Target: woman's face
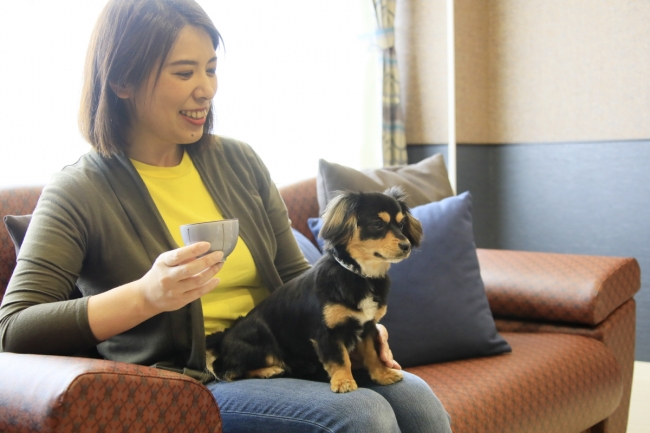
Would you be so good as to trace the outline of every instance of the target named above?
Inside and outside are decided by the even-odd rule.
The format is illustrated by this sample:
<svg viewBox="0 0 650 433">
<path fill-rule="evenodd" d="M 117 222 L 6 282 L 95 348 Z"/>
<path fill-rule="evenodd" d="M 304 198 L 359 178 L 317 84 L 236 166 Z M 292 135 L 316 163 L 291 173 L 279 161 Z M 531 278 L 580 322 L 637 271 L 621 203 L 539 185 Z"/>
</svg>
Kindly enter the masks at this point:
<svg viewBox="0 0 650 433">
<path fill-rule="evenodd" d="M 164 63 L 157 82 L 158 66 L 154 66 L 146 83 L 135 92 L 135 98 L 129 97 L 132 102 L 132 112 L 134 117 L 129 135 L 131 148 L 139 151 L 158 152 L 175 149 L 177 144 L 190 144 L 200 139 L 203 134 L 203 128 L 211 101 L 215 95 L 217 88 L 216 66 L 217 61 L 211 38 L 204 30 L 189 25 L 181 30 Z"/>
</svg>

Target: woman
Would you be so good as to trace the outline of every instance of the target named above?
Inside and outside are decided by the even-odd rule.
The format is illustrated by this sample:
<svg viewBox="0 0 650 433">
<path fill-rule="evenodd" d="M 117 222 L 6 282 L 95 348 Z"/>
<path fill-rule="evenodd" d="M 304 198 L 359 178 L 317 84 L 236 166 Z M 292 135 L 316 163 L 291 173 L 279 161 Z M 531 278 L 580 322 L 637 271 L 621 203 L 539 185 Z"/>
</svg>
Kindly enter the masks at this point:
<svg viewBox="0 0 650 433">
<path fill-rule="evenodd" d="M 426 384 L 408 373 L 400 384 L 377 386 L 359 372 L 358 383 L 365 388 L 342 396 L 331 392 L 328 384 L 294 379 L 249 380 L 226 383 L 209 382 L 205 369 L 205 334 L 228 326 L 234 318 L 247 312 L 270 292 L 309 268 L 295 241 L 283 203 L 263 163 L 247 144 L 211 135 L 213 99 L 217 88 L 215 53 L 221 37 L 205 12 L 192 0 L 110 0 L 98 20 L 88 52 L 79 126 L 94 149 L 54 176 L 41 195 L 0 310 L 0 350 L 16 352 L 73 355 L 94 348 L 105 359 L 183 370 L 206 383 L 219 402 L 225 431 L 450 431 L 448 416 Z M 233 217 L 240 218 L 240 240 L 225 266 L 220 251 L 201 257 L 209 248 L 207 242 L 181 247 L 180 224 Z M 389 366 L 400 367 L 392 359 L 383 328 L 380 355 Z M 83 297 L 71 299 L 76 284 Z"/>
</svg>

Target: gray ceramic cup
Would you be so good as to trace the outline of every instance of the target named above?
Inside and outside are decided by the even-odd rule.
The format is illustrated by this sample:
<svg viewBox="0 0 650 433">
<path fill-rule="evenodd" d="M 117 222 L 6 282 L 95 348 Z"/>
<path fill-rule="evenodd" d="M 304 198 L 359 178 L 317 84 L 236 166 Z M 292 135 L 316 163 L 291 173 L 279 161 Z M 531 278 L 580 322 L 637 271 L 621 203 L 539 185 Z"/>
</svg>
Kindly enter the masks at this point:
<svg viewBox="0 0 650 433">
<path fill-rule="evenodd" d="M 206 254 L 216 251 L 222 251 L 224 255 L 224 261 L 229 254 L 233 251 L 237 243 L 238 237 L 239 223 L 237 218 L 224 220 L 182 225 L 180 228 L 183 241 L 187 246 L 201 241 L 205 241 L 211 243 L 211 248 Z"/>
</svg>

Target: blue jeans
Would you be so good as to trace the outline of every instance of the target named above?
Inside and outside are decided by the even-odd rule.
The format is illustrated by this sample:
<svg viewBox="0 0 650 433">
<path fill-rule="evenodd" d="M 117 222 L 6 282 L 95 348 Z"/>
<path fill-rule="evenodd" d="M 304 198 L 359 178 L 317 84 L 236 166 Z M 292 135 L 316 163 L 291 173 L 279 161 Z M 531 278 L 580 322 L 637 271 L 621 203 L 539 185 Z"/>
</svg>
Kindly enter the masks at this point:
<svg viewBox="0 0 650 433">
<path fill-rule="evenodd" d="M 438 399 L 427 384 L 417 376 L 404 372 L 404 379 L 397 383 L 385 386 L 374 384 L 364 370 L 354 370 L 353 374 L 359 386 L 358 390 L 343 394 L 333 393 L 328 382 L 312 381 L 291 378 L 251 379 L 229 382 L 214 382 L 208 385 L 220 406 L 224 433 L 247 432 L 279 432 L 283 433 L 328 432 L 372 433 L 393 432 L 415 433 L 424 432 L 451 433 L 449 416 Z"/>
</svg>

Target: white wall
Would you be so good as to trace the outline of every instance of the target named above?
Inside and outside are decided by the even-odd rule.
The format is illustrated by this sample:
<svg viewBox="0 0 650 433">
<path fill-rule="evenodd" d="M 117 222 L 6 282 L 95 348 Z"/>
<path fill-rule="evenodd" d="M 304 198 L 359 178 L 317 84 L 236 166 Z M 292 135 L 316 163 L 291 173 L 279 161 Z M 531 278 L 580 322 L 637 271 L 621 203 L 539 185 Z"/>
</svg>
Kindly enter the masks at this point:
<svg viewBox="0 0 650 433">
<path fill-rule="evenodd" d="M 381 112 L 378 79 L 378 56 L 368 32 L 374 30 L 374 14 L 370 0 L 332 0 L 325 2 L 294 0 L 271 2 L 264 0 L 199 0 L 224 36 L 226 51 L 219 51 L 219 90 L 216 98 L 217 132 L 247 141 L 259 152 L 277 183 L 281 184 L 316 175 L 318 157 L 359 168 L 381 166 Z M 73 162 L 90 148 L 77 130 L 77 115 L 85 53 L 92 27 L 106 0 L 76 0 L 54 1 L 22 0 L 14 2 L 0 2 L 0 128 L 0 186 L 46 183 L 52 173 Z"/>
</svg>

